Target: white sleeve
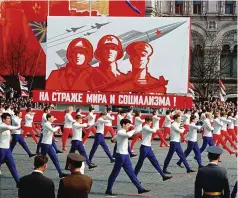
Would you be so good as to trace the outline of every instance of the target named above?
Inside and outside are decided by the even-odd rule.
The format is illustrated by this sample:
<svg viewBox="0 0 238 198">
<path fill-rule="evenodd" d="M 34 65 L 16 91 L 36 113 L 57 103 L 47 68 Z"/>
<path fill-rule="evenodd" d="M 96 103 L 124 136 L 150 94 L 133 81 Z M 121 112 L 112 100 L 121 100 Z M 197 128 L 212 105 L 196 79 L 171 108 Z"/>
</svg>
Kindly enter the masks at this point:
<svg viewBox="0 0 238 198">
<path fill-rule="evenodd" d="M 146 126 L 147 127 L 145 127 L 142 129 L 149 133 L 156 133 L 156 129 L 155 128 L 151 128 Z"/>
<path fill-rule="evenodd" d="M 16 130 L 20 128 L 19 126 L 14 126 L 8 125 L 10 126 L 0 126 L 0 132 L 3 132 L 7 130 Z"/>
<path fill-rule="evenodd" d="M 67 120 L 71 122 L 75 122 L 75 121 L 72 117 L 71 115 L 67 114 L 66 117 Z"/>
<path fill-rule="evenodd" d="M 132 130 L 128 132 L 126 132 L 123 130 L 119 130 L 117 134 L 118 136 L 127 137 L 131 137 L 135 132 L 135 130 Z"/>
<path fill-rule="evenodd" d="M 61 127 L 53 127 L 50 125 L 46 124 L 44 127 L 49 131 L 54 132 L 55 132 Z"/>
<path fill-rule="evenodd" d="M 114 120 L 115 119 L 114 116 L 107 115 L 106 119 L 109 120 Z"/>
<path fill-rule="evenodd" d="M 77 123 L 74 123 L 73 127 L 78 129 L 81 128 L 87 127 L 87 124 L 85 123 L 81 124 Z"/>
<path fill-rule="evenodd" d="M 225 119 L 227 118 L 220 118 L 223 122 L 227 123 L 231 123 L 233 121 L 229 120 Z"/>
<path fill-rule="evenodd" d="M 111 121 L 107 120 L 97 120 L 97 122 L 102 123 L 109 123 Z"/>
<path fill-rule="evenodd" d="M 188 126 L 191 127 L 193 129 L 201 130 L 202 126 L 192 125 Z"/>
<path fill-rule="evenodd" d="M 216 123 L 221 127 L 224 125 L 219 121 L 215 119 L 214 122 Z"/>
<path fill-rule="evenodd" d="M 152 117 L 157 120 L 160 120 L 161 118 L 156 116 Z"/>
<path fill-rule="evenodd" d="M 171 130 L 172 128 L 175 132 L 180 133 L 182 133 L 186 130 L 184 128 L 182 129 L 179 128 L 174 126 L 175 125 L 171 125 Z"/>
<path fill-rule="evenodd" d="M 137 120 L 142 123 L 146 121 L 144 120 L 143 120 L 139 117 L 137 117 Z"/>
<path fill-rule="evenodd" d="M 213 130 L 215 129 L 211 126 L 210 122 L 204 122 L 205 127 L 209 130 Z"/>
</svg>

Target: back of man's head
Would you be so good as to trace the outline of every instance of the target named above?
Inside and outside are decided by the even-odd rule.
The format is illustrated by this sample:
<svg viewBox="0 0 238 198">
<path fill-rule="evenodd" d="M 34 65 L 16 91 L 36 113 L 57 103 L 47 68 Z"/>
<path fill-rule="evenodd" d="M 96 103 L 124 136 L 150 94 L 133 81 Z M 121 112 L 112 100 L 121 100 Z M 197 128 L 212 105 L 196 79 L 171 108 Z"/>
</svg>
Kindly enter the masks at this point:
<svg viewBox="0 0 238 198">
<path fill-rule="evenodd" d="M 48 163 L 48 159 L 47 156 L 43 155 L 37 155 L 34 159 L 34 167 L 35 171 L 37 169 L 42 169 L 40 170 L 45 171 L 47 163 Z"/>
</svg>

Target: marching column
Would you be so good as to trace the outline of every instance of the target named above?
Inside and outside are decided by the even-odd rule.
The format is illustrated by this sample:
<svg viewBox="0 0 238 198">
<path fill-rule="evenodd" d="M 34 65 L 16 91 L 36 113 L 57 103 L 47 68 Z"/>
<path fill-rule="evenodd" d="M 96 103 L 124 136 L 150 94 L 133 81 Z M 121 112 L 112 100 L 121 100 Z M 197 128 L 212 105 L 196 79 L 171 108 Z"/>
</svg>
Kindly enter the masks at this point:
<svg viewBox="0 0 238 198">
<path fill-rule="evenodd" d="M 187 173 L 194 172 L 196 172 L 195 171 L 191 169 L 186 159 L 182 149 L 181 147 L 180 140 L 181 139 L 180 134 L 184 132 L 185 129 L 180 127 L 181 119 L 180 115 L 177 115 L 177 114 L 173 116 L 174 122 L 171 126 L 171 130 L 170 135 L 171 135 L 170 142 L 170 146 L 169 151 L 166 158 L 164 162 L 163 171 L 166 174 L 171 174 L 167 169 L 168 166 L 173 156 L 173 155 L 175 151 L 184 164 L 187 170 Z"/>
<path fill-rule="evenodd" d="M 145 124 L 142 129 L 142 140 L 140 150 L 140 154 L 139 159 L 135 167 L 135 171 L 136 177 L 142 167 L 145 158 L 148 158 L 151 163 L 158 172 L 162 176 L 163 180 L 164 181 L 172 178 L 172 176 L 166 176 L 163 172 L 160 166 L 158 161 L 155 156 L 153 150 L 152 152 L 151 143 L 151 138 L 153 133 L 156 133 L 156 128 L 151 128 L 152 124 L 152 118 L 150 117 L 146 117 L 145 120 Z"/>
<path fill-rule="evenodd" d="M 203 167 L 202 163 L 200 150 L 199 147 L 197 140 L 197 131 L 200 130 L 201 130 L 202 126 L 196 126 L 196 122 L 198 121 L 194 115 L 191 115 L 190 119 L 190 123 L 191 122 L 189 126 L 188 136 L 188 143 L 187 148 L 184 153 L 185 157 L 186 158 L 190 153 L 193 150 L 195 154 L 195 159 L 196 159 L 199 166 L 199 168 Z M 177 165 L 181 167 L 182 160 L 180 159 L 177 163 Z"/>
<path fill-rule="evenodd" d="M 59 127 L 52 127 L 52 123 L 53 123 L 55 119 L 53 115 L 49 114 L 46 115 L 47 121 L 43 126 L 43 135 L 41 147 L 41 154 L 45 155 L 48 154 L 55 166 L 59 174 L 60 179 L 68 174 L 64 174 L 61 169 L 59 163 L 58 158 L 55 151 L 52 146 L 53 133 L 58 131 L 61 128 Z"/>
<path fill-rule="evenodd" d="M 20 179 L 18 175 L 18 174 L 12 153 L 10 148 L 11 132 L 10 130 L 16 130 L 20 128 L 20 126 L 11 126 L 11 115 L 8 113 L 4 113 L 1 115 L 2 123 L 0 123 L 0 140 L 1 138 L 0 145 L 0 164 L 6 163 L 6 164 L 14 179 L 17 185 Z"/>
<path fill-rule="evenodd" d="M 21 134 L 21 130 L 20 128 L 16 130 L 13 130 L 12 133 L 12 140 L 10 146 L 11 152 L 12 152 L 16 144 L 19 142 L 19 143 L 22 147 L 27 153 L 29 157 L 32 157 L 36 155 L 31 153 L 29 148 L 24 140 L 24 139 Z M 12 125 L 15 126 L 21 126 L 21 122 L 22 118 L 21 120 L 22 113 L 19 111 L 15 111 L 15 116 L 13 116 L 12 121 Z"/>
<path fill-rule="evenodd" d="M 122 167 L 124 167 L 123 168 L 130 179 L 136 187 L 138 189 L 138 193 L 140 194 L 144 193 L 149 192 L 149 190 L 145 190 L 141 185 L 134 172 L 130 158 L 128 154 L 128 138 L 132 136 L 134 134 L 135 130 L 128 131 L 130 127 L 130 120 L 126 119 L 122 119 L 120 122 L 122 128 L 118 131 L 116 136 L 113 138 L 116 138 L 117 142 L 116 160 L 112 171 L 109 177 L 108 181 L 108 185 L 105 194 L 111 196 L 113 196 L 112 189 L 114 183 L 116 179 L 119 174 Z"/>
</svg>

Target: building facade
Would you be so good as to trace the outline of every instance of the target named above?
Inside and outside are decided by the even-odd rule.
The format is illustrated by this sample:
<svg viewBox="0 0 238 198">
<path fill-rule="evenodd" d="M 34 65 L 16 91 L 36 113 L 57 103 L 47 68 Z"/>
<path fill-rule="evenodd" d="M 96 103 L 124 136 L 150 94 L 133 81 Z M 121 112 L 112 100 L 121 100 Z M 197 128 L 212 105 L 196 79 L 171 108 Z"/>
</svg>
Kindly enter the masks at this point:
<svg viewBox="0 0 238 198">
<path fill-rule="evenodd" d="M 197 0 L 179 1 L 164 1 L 148 0 L 146 7 L 146 16 L 153 17 L 191 17 L 191 37 L 192 35 L 191 49 L 199 46 L 204 49 L 204 53 L 208 53 L 212 50 L 220 51 L 220 53 L 215 53 L 219 60 L 219 67 L 221 68 L 224 63 L 224 60 L 226 60 L 226 64 L 228 63 L 221 77 L 226 85 L 233 90 L 237 91 L 237 5 L 238 5 L 237 1 L 216 1 L 212 0 L 208 1 Z M 191 73 L 191 80 L 194 81 L 192 72 Z M 193 67 L 193 63 L 191 62 L 191 72 Z"/>
</svg>

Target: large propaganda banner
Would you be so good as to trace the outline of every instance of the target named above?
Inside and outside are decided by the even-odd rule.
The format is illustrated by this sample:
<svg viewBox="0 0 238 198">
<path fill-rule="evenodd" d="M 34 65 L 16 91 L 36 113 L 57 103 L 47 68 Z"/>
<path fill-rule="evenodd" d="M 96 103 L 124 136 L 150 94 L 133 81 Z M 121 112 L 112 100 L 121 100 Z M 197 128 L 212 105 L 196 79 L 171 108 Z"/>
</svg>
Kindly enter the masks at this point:
<svg viewBox="0 0 238 198">
<path fill-rule="evenodd" d="M 47 53 L 46 76 L 46 90 L 73 91 L 90 91 L 113 92 L 159 93 L 168 94 L 181 93 L 186 94 L 188 89 L 189 63 L 190 18 L 147 18 L 125 17 L 48 17 L 47 26 Z"/>
<path fill-rule="evenodd" d="M 33 100 L 36 102 L 48 102 L 58 104 L 56 103 L 63 104 L 76 104 L 80 105 L 85 104 L 111 105 L 122 106 L 132 106 L 151 107 L 155 107 L 160 108 L 158 107 L 173 108 L 192 108 L 192 98 L 188 97 L 172 95 L 146 94 L 140 94 L 118 93 L 102 93 L 90 92 L 68 91 L 58 91 L 38 90 L 33 91 Z"/>
</svg>

